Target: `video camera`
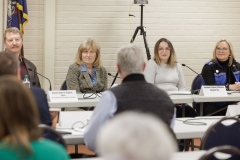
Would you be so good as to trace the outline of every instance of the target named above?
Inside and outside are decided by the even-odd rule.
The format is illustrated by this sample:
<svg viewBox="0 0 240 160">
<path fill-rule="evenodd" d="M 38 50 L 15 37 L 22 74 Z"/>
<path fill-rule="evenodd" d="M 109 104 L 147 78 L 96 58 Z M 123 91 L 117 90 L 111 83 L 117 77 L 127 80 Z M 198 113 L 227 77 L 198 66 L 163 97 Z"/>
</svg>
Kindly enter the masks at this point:
<svg viewBox="0 0 240 160">
<path fill-rule="evenodd" d="M 134 4 L 148 4 L 148 0 L 134 0 Z"/>
</svg>

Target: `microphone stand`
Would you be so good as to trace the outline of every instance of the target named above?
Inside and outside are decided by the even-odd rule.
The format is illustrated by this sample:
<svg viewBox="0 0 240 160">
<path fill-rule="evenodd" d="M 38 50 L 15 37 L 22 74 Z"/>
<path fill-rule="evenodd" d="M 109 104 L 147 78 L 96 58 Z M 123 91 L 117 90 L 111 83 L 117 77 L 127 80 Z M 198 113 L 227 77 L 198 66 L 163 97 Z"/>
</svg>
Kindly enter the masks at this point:
<svg viewBox="0 0 240 160">
<path fill-rule="evenodd" d="M 140 7 L 141 5 L 141 15 L 140 26 L 138 26 L 135 30 L 134 34 L 131 39 L 130 43 L 133 43 L 139 30 L 141 31 L 140 34 L 141 35 L 143 35 L 144 44 L 146 49 L 146 52 L 148 60 L 152 59 L 151 58 L 151 56 L 147 42 L 146 35 L 146 27 L 143 26 L 143 6 L 145 5 L 141 4 Z M 113 78 L 113 82 L 112 82 L 111 86 L 115 83 L 116 79 L 117 75 L 118 77 L 118 72 L 117 72 L 114 79 Z"/>
<path fill-rule="evenodd" d="M 184 64 L 181 65 L 184 66 L 188 68 L 198 75 L 201 75 L 199 74 L 195 71 L 186 65 Z"/>
<path fill-rule="evenodd" d="M 115 82 L 117 77 L 118 77 L 118 73 L 117 71 L 116 75 L 115 75 L 111 85 L 111 88 Z"/>
<path fill-rule="evenodd" d="M 199 94 L 200 90 L 201 89 L 197 89 L 193 90 L 192 87 L 193 89 L 193 83 L 195 83 L 199 77 L 200 78 L 202 79 L 202 75 L 200 74 L 199 74 L 191 68 L 184 64 L 181 65 L 185 67 L 186 67 L 198 75 L 194 78 L 194 79 L 192 83 L 191 92 L 193 94 Z"/>
<path fill-rule="evenodd" d="M 50 80 L 46 77 L 35 71 L 30 68 L 28 68 L 28 70 L 33 72 L 41 76 L 49 81 L 50 86 L 49 90 L 51 91 L 52 89 Z"/>
<path fill-rule="evenodd" d="M 110 73 L 108 73 L 109 76 L 114 77 L 116 76 L 114 76 Z M 120 77 L 115 77 L 120 79 L 122 78 Z"/>
</svg>

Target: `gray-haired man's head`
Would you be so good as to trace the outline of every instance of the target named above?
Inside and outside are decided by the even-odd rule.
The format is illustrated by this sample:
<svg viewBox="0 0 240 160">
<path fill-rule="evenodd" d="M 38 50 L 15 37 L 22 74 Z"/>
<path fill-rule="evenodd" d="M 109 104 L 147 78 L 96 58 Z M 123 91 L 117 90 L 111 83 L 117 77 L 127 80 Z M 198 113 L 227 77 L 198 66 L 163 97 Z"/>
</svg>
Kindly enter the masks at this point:
<svg viewBox="0 0 240 160">
<path fill-rule="evenodd" d="M 122 73 L 124 77 L 121 78 L 123 78 L 128 75 L 131 74 L 138 73 L 142 73 L 145 67 L 145 63 L 143 57 L 143 53 L 140 47 L 136 45 L 132 44 L 128 44 L 123 46 L 118 50 L 117 54 L 117 58 L 118 72 L 120 73 L 120 77 Z"/>
</svg>

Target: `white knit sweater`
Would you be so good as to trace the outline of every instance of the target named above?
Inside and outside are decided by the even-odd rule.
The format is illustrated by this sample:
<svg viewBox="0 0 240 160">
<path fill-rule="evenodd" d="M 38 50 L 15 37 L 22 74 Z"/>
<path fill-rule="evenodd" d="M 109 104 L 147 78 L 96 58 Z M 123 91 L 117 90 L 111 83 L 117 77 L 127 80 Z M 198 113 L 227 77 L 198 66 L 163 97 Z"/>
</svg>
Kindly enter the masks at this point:
<svg viewBox="0 0 240 160">
<path fill-rule="evenodd" d="M 158 87 L 166 91 L 182 91 L 186 90 L 185 83 L 185 82 L 182 69 L 180 64 L 178 62 L 174 68 L 170 68 L 165 64 L 157 65 L 155 61 L 152 59 L 148 61 L 144 72 L 145 78 L 147 82 L 155 84 Z"/>
</svg>

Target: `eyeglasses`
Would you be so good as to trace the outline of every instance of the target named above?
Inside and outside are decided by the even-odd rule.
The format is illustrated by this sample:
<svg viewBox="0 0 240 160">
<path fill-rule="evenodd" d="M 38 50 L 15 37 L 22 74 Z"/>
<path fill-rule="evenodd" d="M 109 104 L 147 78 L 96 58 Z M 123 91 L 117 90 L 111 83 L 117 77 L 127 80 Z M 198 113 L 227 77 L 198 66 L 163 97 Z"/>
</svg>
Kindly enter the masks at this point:
<svg viewBox="0 0 240 160">
<path fill-rule="evenodd" d="M 159 49 L 158 48 L 159 52 L 168 52 L 172 49 L 168 48 L 164 48 L 166 49 L 160 48 Z"/>
<path fill-rule="evenodd" d="M 224 52 L 228 51 L 230 49 L 226 48 L 216 48 L 216 51 L 221 52 L 221 51 Z"/>
<path fill-rule="evenodd" d="M 96 52 L 89 50 L 90 51 L 85 50 L 81 53 L 86 55 L 88 55 L 86 54 L 92 55 Z"/>
</svg>

